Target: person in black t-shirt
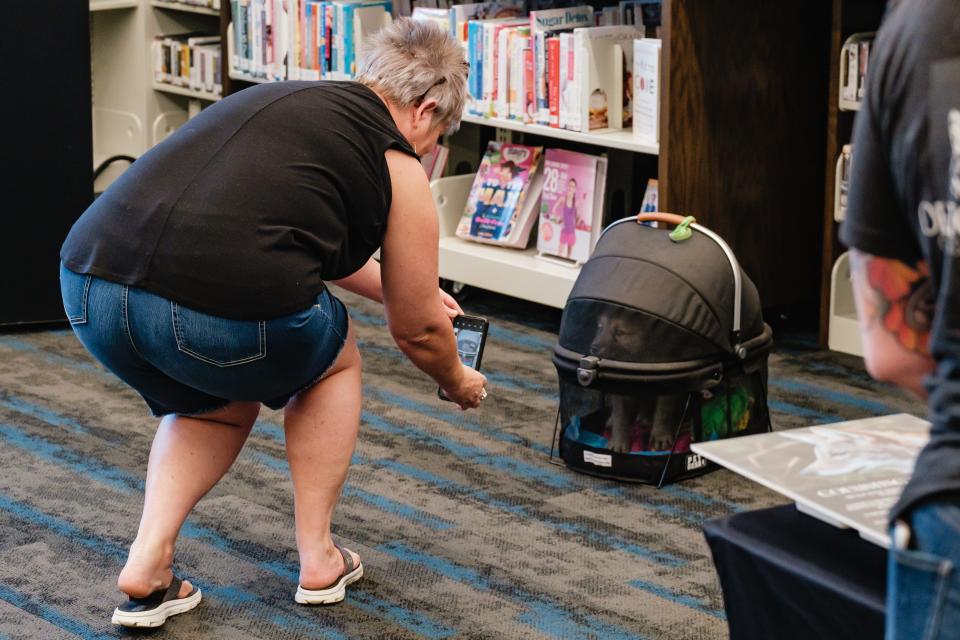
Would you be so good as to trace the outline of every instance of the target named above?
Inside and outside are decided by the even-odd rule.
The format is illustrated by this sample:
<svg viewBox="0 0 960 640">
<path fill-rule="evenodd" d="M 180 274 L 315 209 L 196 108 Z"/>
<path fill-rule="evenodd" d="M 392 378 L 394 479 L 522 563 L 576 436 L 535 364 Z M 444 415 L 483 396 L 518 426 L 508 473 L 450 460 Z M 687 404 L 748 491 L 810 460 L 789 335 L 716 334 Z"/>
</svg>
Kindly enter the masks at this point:
<svg viewBox="0 0 960 640">
<path fill-rule="evenodd" d="M 887 606 L 887 640 L 960 638 L 960 364 L 960 74 L 960 4 L 955 0 L 903 0 L 891 5 L 871 50 L 865 97 L 855 123 L 847 214 L 839 236 L 850 249 L 851 269 L 867 368 L 875 378 L 895 383 L 927 400 L 932 423 L 930 443 L 921 451 L 911 478 L 890 516 L 892 521 Z"/>
<path fill-rule="evenodd" d="M 284 411 L 285 441 L 292 478 L 300 575 L 295 600 L 308 605 L 343 601 L 347 586 L 364 575 L 359 556 L 332 543 L 331 520 L 355 446 L 361 410 L 360 356 L 345 308 L 323 284 L 328 281 L 384 304 L 389 329 L 400 349 L 463 409 L 475 408 L 486 395 L 484 376 L 460 363 L 450 318 L 462 312 L 454 300 L 438 289 L 438 220 L 428 181 L 416 154 L 429 152 L 441 134 L 458 124 L 464 101 L 467 69 L 461 45 L 433 24 L 401 19 L 369 38 L 356 82 L 287 82 L 262 85 L 234 94 L 211 106 L 136 161 L 75 223 L 61 250 L 61 286 L 66 313 L 80 342 L 102 363 L 141 394 L 155 416 L 162 416 L 148 464 L 143 515 L 117 586 L 130 597 L 114 611 L 114 624 L 154 627 L 200 603 L 200 591 L 173 574 L 174 547 L 181 526 L 194 505 L 225 473 L 242 447 L 263 404 Z M 381 248 L 382 265 L 370 257 Z"/>
</svg>

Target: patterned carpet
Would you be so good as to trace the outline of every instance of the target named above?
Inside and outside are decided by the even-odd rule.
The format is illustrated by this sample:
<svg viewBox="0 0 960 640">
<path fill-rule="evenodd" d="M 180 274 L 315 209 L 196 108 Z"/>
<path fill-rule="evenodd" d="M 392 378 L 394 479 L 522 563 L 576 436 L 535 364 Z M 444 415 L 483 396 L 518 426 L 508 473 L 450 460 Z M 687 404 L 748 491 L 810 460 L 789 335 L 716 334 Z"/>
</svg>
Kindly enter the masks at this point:
<svg viewBox="0 0 960 640">
<path fill-rule="evenodd" d="M 0 640 L 147 636 L 159 639 L 229 638 L 424 639 L 710 639 L 727 637 L 722 598 L 700 527 L 704 519 L 785 502 L 779 497 L 725 470 L 661 490 L 594 479 L 551 464 L 548 456 L 557 400 L 555 374 L 550 359 L 559 313 L 530 305 L 509 306 L 493 295 L 466 302 L 467 310 L 489 315 L 492 326 L 484 363 L 492 393 L 480 411 L 465 413 L 437 400 L 435 384 L 405 361 L 391 341 L 378 306 L 345 294 L 364 354 L 365 403 L 360 441 L 335 520 L 335 536 L 363 556 L 367 576 L 349 590 L 346 602 L 326 609 L 294 604 L 297 573 L 291 493 L 279 414 L 265 410 L 236 465 L 187 521 L 177 552 L 176 570 L 202 587 L 205 597 L 200 607 L 154 631 L 127 632 L 111 626 L 109 617 L 119 597 L 114 584 L 139 518 L 146 461 L 155 424 L 137 396 L 90 359 L 68 330 L 0 335 Z M 776 429 L 903 411 L 924 415 L 918 403 L 867 378 L 860 360 L 781 340 L 771 360 L 770 400 Z"/>
</svg>

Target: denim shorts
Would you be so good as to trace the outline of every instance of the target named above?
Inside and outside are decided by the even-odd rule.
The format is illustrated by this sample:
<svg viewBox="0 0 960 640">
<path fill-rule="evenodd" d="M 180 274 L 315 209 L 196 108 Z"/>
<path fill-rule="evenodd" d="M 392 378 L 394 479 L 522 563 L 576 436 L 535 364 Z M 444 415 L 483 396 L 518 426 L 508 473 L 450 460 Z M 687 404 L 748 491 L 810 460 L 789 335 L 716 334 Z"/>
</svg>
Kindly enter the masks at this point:
<svg viewBox="0 0 960 640">
<path fill-rule="evenodd" d="M 317 382 L 337 358 L 345 343 L 349 321 L 344 305 L 325 289 L 312 307 L 278 319 L 255 321 L 233 320 L 202 313 L 146 291 L 87 275 L 79 275 L 60 265 L 61 290 L 66 315 L 78 339 L 95 358 L 143 397 L 155 417 L 170 414 L 195 415 L 222 408 L 232 401 L 259 401 L 273 409 L 283 408 L 292 397 Z"/>
</svg>

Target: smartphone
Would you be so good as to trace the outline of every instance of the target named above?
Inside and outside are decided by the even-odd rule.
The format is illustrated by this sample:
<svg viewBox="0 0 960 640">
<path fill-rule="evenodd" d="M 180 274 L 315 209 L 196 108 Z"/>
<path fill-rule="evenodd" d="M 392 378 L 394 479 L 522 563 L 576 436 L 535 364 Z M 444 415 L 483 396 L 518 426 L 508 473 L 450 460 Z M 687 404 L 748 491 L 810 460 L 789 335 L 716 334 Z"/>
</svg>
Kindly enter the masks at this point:
<svg viewBox="0 0 960 640">
<path fill-rule="evenodd" d="M 463 364 L 476 370 L 480 368 L 482 356 L 489 325 L 488 321 L 484 318 L 476 316 L 460 315 L 453 320 L 453 327 L 457 342 L 457 348 L 458 354 Z M 443 400 L 450 400 L 442 390 L 438 388 L 438 396 Z"/>
</svg>

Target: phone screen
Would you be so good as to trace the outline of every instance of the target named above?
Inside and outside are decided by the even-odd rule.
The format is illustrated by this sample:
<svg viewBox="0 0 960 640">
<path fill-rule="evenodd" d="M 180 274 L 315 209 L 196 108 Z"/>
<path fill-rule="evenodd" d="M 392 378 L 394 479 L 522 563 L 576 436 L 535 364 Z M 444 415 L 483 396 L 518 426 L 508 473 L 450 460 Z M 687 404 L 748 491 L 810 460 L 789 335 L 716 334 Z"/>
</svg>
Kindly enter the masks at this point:
<svg viewBox="0 0 960 640">
<path fill-rule="evenodd" d="M 467 366 L 476 369 L 476 365 L 482 339 L 482 333 L 478 330 L 455 326 L 454 329 L 457 341 L 458 354 L 462 362 Z"/>
<path fill-rule="evenodd" d="M 480 368 L 488 325 L 487 320 L 481 317 L 461 315 L 454 319 L 453 328 L 456 340 L 458 356 L 464 365 L 476 370 Z M 442 389 L 438 389 L 438 396 L 444 400 L 449 400 Z"/>
</svg>

